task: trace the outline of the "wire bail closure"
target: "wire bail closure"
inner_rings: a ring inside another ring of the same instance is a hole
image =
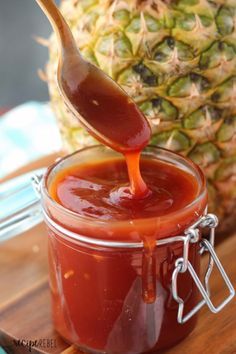
[[[235,295],[235,291],[214,249],[215,233],[215,229],[218,224],[218,218],[213,214],[208,214],[202,217],[185,232],[185,237],[183,241],[183,257],[176,260],[175,264],[175,268],[172,275],[172,294],[175,301],[179,304],[177,318],[178,323],[183,324],[185,323],[193,316],[206,304],[212,313],[219,313],[232,299]],[[184,301],[178,294],[177,280],[179,273],[184,273],[188,270],[203,298],[191,311],[184,316]],[[200,248],[199,252],[201,255],[205,252],[209,252],[210,257],[204,280],[204,286],[202,283],[188,259],[189,247],[190,243],[195,243],[199,242],[200,236],[200,230],[205,228],[209,228],[210,230],[209,241],[204,238],[200,241]],[[226,299],[222,301],[220,305],[215,306],[211,300],[211,298],[209,283],[214,264],[215,264],[221,275],[229,291],[229,295]]]

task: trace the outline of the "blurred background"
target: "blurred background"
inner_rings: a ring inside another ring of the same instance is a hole
[[[49,98],[47,84],[40,79],[38,75],[38,69],[44,69],[45,65],[48,60],[48,49],[35,41],[35,36],[46,38],[50,36],[52,29],[50,24],[35,0],[0,0],[0,180],[10,173],[33,161],[61,149],[61,141],[55,117],[48,104]]]
[[[47,38],[50,34],[52,30],[46,18],[38,6],[35,0],[0,0],[0,107],[9,108],[30,100],[43,101],[48,101],[48,94],[47,85],[39,79],[37,72],[39,68],[43,69],[48,57],[47,48],[43,47],[34,41],[34,36],[39,36]],[[55,1],[58,3],[61,1]]]

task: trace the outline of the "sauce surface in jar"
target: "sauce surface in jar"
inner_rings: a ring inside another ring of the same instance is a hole
[[[199,188],[196,178],[189,173],[175,166],[157,160],[143,159],[141,162],[141,172],[149,190],[149,194],[141,198],[136,198],[130,192],[128,175],[125,160],[121,158],[112,159],[104,162],[88,163],[83,165],[73,166],[58,173],[50,188],[50,193],[53,199],[66,208],[83,216],[104,220],[122,220],[145,219],[153,217],[159,217],[171,213],[183,208],[194,200],[198,194]]]

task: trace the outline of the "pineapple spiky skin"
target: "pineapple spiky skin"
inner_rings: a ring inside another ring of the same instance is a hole
[[[225,220],[223,226],[228,225],[227,219],[235,224],[236,196],[236,0],[62,0],[61,9],[70,26],[83,56],[102,69],[121,85],[134,99],[149,120],[153,133],[151,143],[176,151],[190,158],[203,168],[208,179],[210,199],[210,209]],[[54,34],[49,40],[50,60],[47,66],[47,74],[52,105],[58,119],[66,151],[71,151],[94,143],[94,139],[78,124],[78,120],[69,113],[58,92],[55,78],[57,66],[57,44]]]

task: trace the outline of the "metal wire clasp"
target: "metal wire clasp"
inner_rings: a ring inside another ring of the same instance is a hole
[[[175,264],[175,268],[172,275],[172,294],[175,301],[179,304],[177,318],[178,323],[182,324],[186,322],[202,308],[206,304],[212,313],[217,313],[222,310],[225,306],[235,295],[235,291],[221,263],[214,250],[215,230],[218,224],[218,218],[213,214],[207,214],[200,219],[185,232],[186,237],[184,238],[183,245],[183,257],[176,260]],[[184,301],[178,294],[177,281],[179,273],[183,273],[188,271],[193,279],[203,298],[191,311],[184,316],[183,314],[184,310]],[[202,284],[192,265],[188,260],[189,244],[199,242],[200,236],[200,229],[210,228],[210,234],[209,241],[204,238],[200,241],[200,249],[199,253],[209,252],[209,261],[204,280],[204,285]],[[212,302],[210,296],[209,280],[214,264],[216,265],[229,291],[229,295],[221,304],[216,307]]]

